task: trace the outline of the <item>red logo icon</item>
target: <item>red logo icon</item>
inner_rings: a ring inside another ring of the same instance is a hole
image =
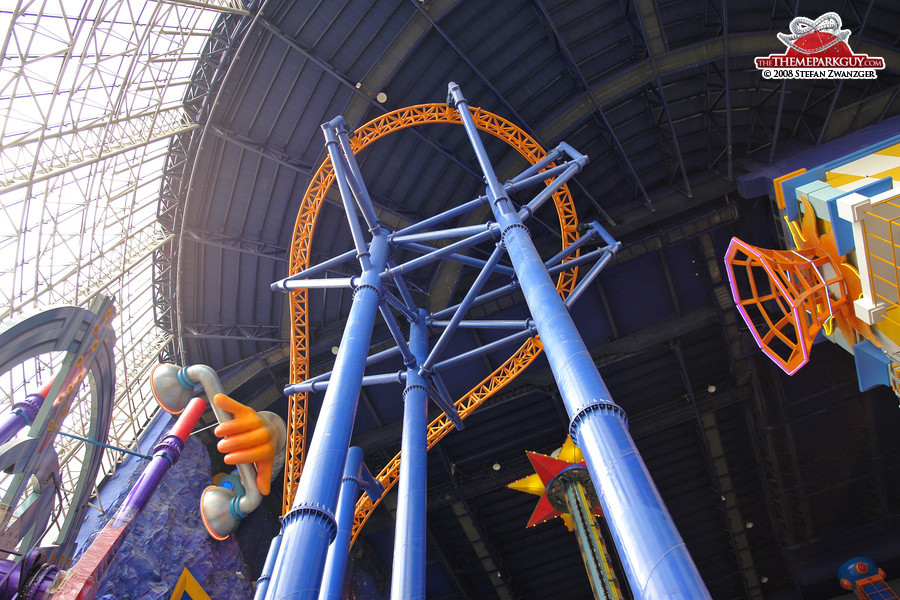
[[[884,68],[884,58],[854,53],[847,42],[851,31],[842,28],[842,21],[837,13],[827,12],[814,21],[805,17],[797,17],[790,22],[789,33],[778,33],[777,38],[788,47],[784,54],[771,54],[767,57],[758,57],[754,61],[765,79],[876,79],[876,71]]]

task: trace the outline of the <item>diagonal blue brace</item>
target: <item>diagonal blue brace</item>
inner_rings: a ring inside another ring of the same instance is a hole
[[[439,374],[435,373],[426,374],[431,381],[432,385],[428,386],[429,390],[429,396],[435,403],[446,415],[457,429],[461,432],[465,428],[464,423],[460,417],[452,398],[443,381]]]
[[[624,411],[613,401],[595,365],[517,211],[497,179],[466,102],[458,86],[451,82],[448,96],[459,113],[487,183],[490,205],[516,273],[571,421],[570,433],[583,452],[636,600],[678,599],[702,600],[711,598],[627,430]]]

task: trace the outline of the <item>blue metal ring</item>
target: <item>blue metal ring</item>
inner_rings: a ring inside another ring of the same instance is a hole
[[[182,367],[177,373],[177,379],[182,386],[187,389],[192,389],[196,383],[189,379],[186,372],[189,367]]]
[[[364,283],[359,285],[354,289],[353,294],[354,299],[358,293],[363,289],[367,289],[371,290],[375,292],[378,298],[379,304],[384,298],[382,291],[377,287],[373,285]]]
[[[530,237],[530,232],[527,226],[521,223],[513,223],[504,228],[501,235],[501,239],[505,241],[505,238],[508,232],[513,229],[520,229],[524,230],[526,234]]]
[[[307,516],[324,521],[328,527],[330,532],[329,537],[329,543],[335,539],[337,532],[337,523],[330,509],[317,504],[305,504],[291,510],[281,518],[281,522],[284,528],[292,522],[305,516]]]
[[[402,398],[405,400],[408,392],[415,389],[421,390],[427,394],[428,391],[426,387],[420,384],[412,384],[414,385],[409,385],[403,390],[402,394]]]
[[[626,414],[622,408],[611,400],[604,400],[589,404],[583,407],[572,417],[570,422],[569,433],[573,440],[577,443],[577,431],[583,419],[588,414],[600,410],[608,411],[613,413],[621,419],[627,428],[628,422]]]
[[[237,519],[244,519],[247,515],[242,512],[239,507],[239,504],[241,497],[236,497],[231,500],[230,505],[230,511],[232,515]]]

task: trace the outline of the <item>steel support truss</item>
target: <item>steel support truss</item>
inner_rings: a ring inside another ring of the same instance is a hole
[[[336,532],[334,512],[361,386],[405,382],[408,389],[419,388],[441,408],[443,415],[425,427],[425,446],[430,448],[487,397],[514,378],[545,347],[570,418],[572,437],[580,441],[594,479],[599,482],[616,541],[626,557],[626,569],[640,598],[652,598],[667,590],[700,599],[709,596],[626,430],[623,410],[613,403],[569,315],[568,309],[621,247],[597,222],[587,226],[585,235],[578,238],[566,184],[588,160],[564,142],[546,155],[527,135],[492,114],[469,108],[457,85],[451,84],[448,105],[424,105],[387,114],[349,136],[341,117],[323,125],[329,157],[312,182],[299,213],[288,276],[271,287],[291,294],[293,337],[291,385],[284,391],[291,396],[288,461],[286,467],[285,500],[292,502],[283,519],[282,540],[274,566],[270,598],[316,597],[320,585],[325,553]],[[396,232],[388,231],[378,219],[355,159],[356,152],[387,132],[423,122],[463,123],[487,183],[486,194]],[[354,289],[353,303],[333,370],[308,380],[307,289],[341,287]],[[427,313],[417,305],[403,277],[413,270],[443,260],[458,260],[481,270],[460,303],[436,313]],[[355,248],[313,267],[308,266],[309,243],[317,212],[332,181],[338,183]],[[458,401],[453,401],[442,378],[442,372],[505,345],[522,343],[505,364]],[[564,249],[546,262],[538,256],[523,222],[553,197],[562,226]],[[498,182],[477,131],[487,131],[516,147],[533,164],[504,185]],[[464,320],[471,306],[521,288],[533,318],[518,321]],[[498,341],[457,356],[444,357],[449,338],[462,326],[511,330],[510,334]],[[325,390],[321,413],[302,476],[297,476],[305,450],[306,392]],[[372,328],[379,311],[396,344],[393,348],[368,356]],[[476,226],[446,227],[449,222],[486,204],[497,221]],[[398,354],[407,366],[406,372],[365,375],[366,368]],[[362,274],[339,278],[320,278],[323,273],[356,259]],[[399,454],[376,477],[388,489],[398,481]],[[508,196],[543,183],[544,187],[525,206],[517,207]],[[487,261],[469,258],[459,253],[482,243],[495,246]],[[356,505],[360,527],[377,502],[364,498]],[[422,340],[422,325],[443,330],[430,349]],[[424,577],[412,566],[395,556],[394,571]],[[407,320],[418,339],[412,350],[399,323]],[[402,250],[419,255],[400,264],[393,263],[392,252]],[[581,281],[576,283],[577,265],[595,262]],[[424,494],[424,486],[414,486],[403,493]],[[426,245],[439,240],[458,240],[438,247]],[[590,240],[600,247],[579,254]],[[411,521],[425,517],[411,513],[402,517]],[[513,278],[498,284],[494,274]],[[501,259],[508,255],[513,267],[503,266]],[[641,499],[635,506],[627,497],[631,494]],[[554,287],[550,275],[560,275]]]

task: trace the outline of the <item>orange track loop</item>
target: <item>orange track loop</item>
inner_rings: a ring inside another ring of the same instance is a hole
[[[401,109],[381,116],[360,127],[351,135],[351,145],[355,154],[389,133],[417,125],[436,123],[462,123],[459,114],[445,104],[424,104]],[[334,180],[334,174],[330,159],[326,159],[314,176],[301,203],[296,222],[290,255],[289,274],[295,274],[309,267],[309,256],[315,225],[327,192]],[[535,336],[527,340],[497,369],[455,403],[463,420],[486,400],[512,380],[543,351],[539,338]],[[307,406],[306,393],[292,395],[289,401],[288,442],[285,470],[283,505],[284,514],[290,509],[305,458]],[[308,378],[309,358],[307,303],[307,290],[297,290],[290,293],[292,337],[290,383],[298,383]],[[533,165],[547,154],[535,140],[517,126],[498,116],[477,108],[470,109],[477,128],[505,141]],[[563,248],[577,239],[577,217],[568,187],[564,186],[552,196],[561,227]],[[453,425],[444,414],[428,425],[427,444],[429,449],[453,429]],[[353,527],[353,541],[378,503],[363,495],[358,502]],[[399,452],[376,476],[388,491],[396,483],[399,476],[400,456]],[[577,277],[577,267],[560,273],[555,287],[564,298],[574,288]]]

